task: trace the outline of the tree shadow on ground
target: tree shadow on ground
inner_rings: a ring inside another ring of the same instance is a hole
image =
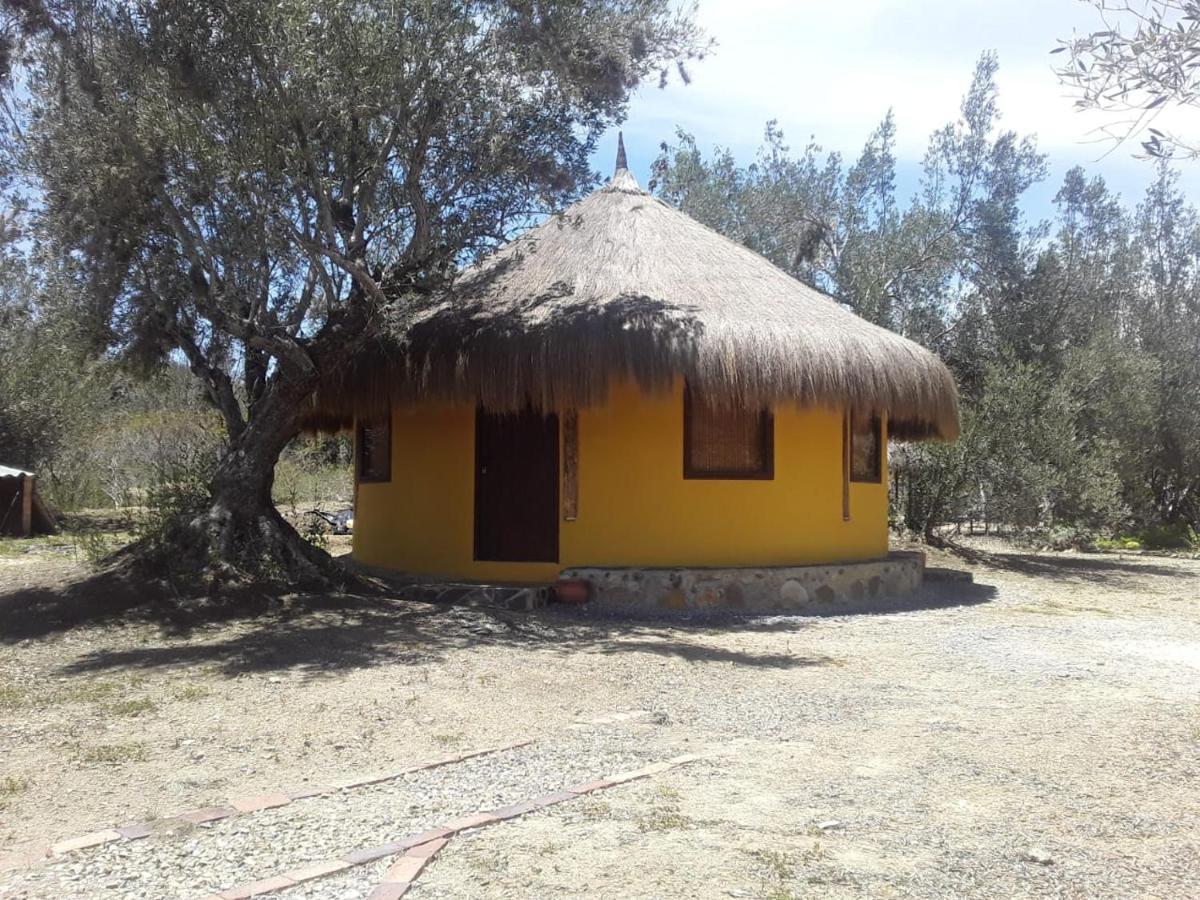
[[[225,590],[213,597],[180,597],[166,584],[135,577],[122,570],[110,570],[73,582],[31,587],[0,594],[0,644],[45,637],[83,627],[149,623],[160,627],[165,635],[186,636],[192,629],[236,620],[268,616],[288,607],[297,596],[302,596],[306,609],[337,608],[371,600],[373,595],[337,593],[296,595],[280,588],[267,585]]]
[[[456,650],[496,646],[525,652],[576,653],[633,653],[678,657],[696,663],[720,662],[753,667],[783,669],[826,664],[828,658],[794,653],[755,652],[706,642],[706,638],[728,631],[711,626],[628,622],[621,626],[542,611],[529,613],[341,595],[342,606],[331,608],[327,602],[239,620],[229,620],[210,637],[204,628],[189,639],[165,637],[162,644],[95,650],[62,668],[64,674],[133,669],[154,669],[216,664],[219,671],[231,677],[249,673],[289,670],[315,675],[375,666],[438,663]],[[776,625],[775,630],[796,631],[799,625]]]
[[[909,598],[852,605],[836,604],[807,615],[760,617],[711,616],[691,619],[632,619],[598,615],[572,607],[553,607],[529,613],[404,600],[403,590],[369,595],[333,592],[293,594],[248,591],[196,606],[136,592],[135,587],[102,575],[59,590],[40,588],[0,596],[0,634],[6,643],[89,626],[97,627],[97,649],[62,667],[63,674],[214,666],[225,676],[288,670],[315,676],[380,665],[416,665],[434,663],[463,648],[496,646],[525,652],[635,654],[679,658],[695,664],[720,663],[781,670],[841,663],[828,656],[733,647],[720,639],[732,634],[801,632],[820,616],[891,614],[985,603],[995,594],[989,586],[965,584],[930,586]],[[162,639],[132,646],[120,642],[120,625],[157,627]]]
[[[0,594],[0,642],[7,643],[40,638],[86,626],[125,621],[129,619],[154,620],[169,628],[183,614],[161,589],[148,585],[135,584],[115,573],[102,573],[73,583],[35,586]]]
[[[984,551],[949,542],[945,548],[968,563],[1039,578],[1050,578],[1108,584],[1120,588],[1135,587],[1149,577],[1161,577],[1186,580],[1194,580],[1198,573],[1181,567],[1143,561],[1108,557],[1059,554]]]

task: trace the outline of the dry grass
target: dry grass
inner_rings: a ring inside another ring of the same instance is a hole
[[[580,800],[576,806],[576,810],[584,819],[595,820],[606,819],[612,817],[612,808],[611,804],[594,796],[589,795]]]
[[[679,790],[667,785],[659,784],[655,786],[650,808],[638,816],[635,823],[639,832],[645,832],[680,830],[694,827],[697,823],[679,810],[681,797]]]
[[[201,700],[211,696],[212,692],[210,688],[201,684],[188,684],[175,688],[172,692],[172,698],[179,701],[192,701]]]
[[[142,742],[131,741],[116,743],[106,743],[87,745],[77,743],[69,746],[69,754],[76,762],[87,765],[120,765],[147,761],[149,755],[147,746]]]
[[[128,716],[137,716],[157,709],[157,704],[149,698],[144,697],[133,699],[127,699],[107,704],[106,709],[111,715]]]
[[[16,710],[26,705],[28,695],[25,690],[8,685],[0,684],[0,710],[9,711]]]
[[[636,824],[638,831],[642,833],[690,828],[695,824],[692,819],[682,814],[676,809],[668,807],[654,807],[638,818]]]
[[[32,783],[32,779],[23,775],[8,775],[0,777],[0,810],[6,809],[14,798],[28,790]]]

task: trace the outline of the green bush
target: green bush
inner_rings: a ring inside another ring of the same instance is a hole
[[[1187,550],[1196,549],[1200,542],[1200,538],[1190,524],[1183,523],[1177,523],[1153,526],[1145,529],[1138,534],[1138,539],[1144,548],[1154,550]]]
[[[1185,523],[1153,525],[1142,530],[1135,535],[1118,535],[1108,539],[1100,539],[1095,542],[1096,548],[1104,550],[1193,550],[1200,549],[1200,539],[1193,527]]]
[[[1138,550],[1142,549],[1142,543],[1133,537],[1119,537],[1121,536],[1109,539],[1099,539],[1095,543],[1096,548],[1102,550]]]
[[[1081,525],[1057,525],[1048,529],[1047,543],[1052,549],[1059,550],[1073,549],[1078,550],[1086,550],[1096,546],[1097,540],[1095,530]]]
[[[215,454],[210,446],[187,447],[179,455],[156,466],[153,477],[146,490],[144,511],[136,523],[134,534],[156,548],[168,547],[175,528],[206,509],[211,499],[208,487],[216,462]]]
[[[110,534],[98,528],[92,527],[84,527],[76,530],[73,534],[78,552],[82,554],[85,561],[93,570],[99,570],[111,553],[119,547],[120,542]]]

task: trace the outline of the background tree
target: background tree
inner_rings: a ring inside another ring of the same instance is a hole
[[[955,371],[962,392],[964,433],[956,444],[893,447],[894,516],[909,528],[933,538],[946,521],[987,520],[1072,540],[1121,529],[1191,525],[1198,518],[1196,456],[1200,449],[1200,328],[1196,213],[1179,192],[1174,173],[1164,162],[1140,206],[1131,211],[1099,180],[1074,167],[1063,178],[1052,221],[1028,223],[1019,205],[1029,186],[1046,175],[1044,162],[1032,139],[999,130],[994,57],[982,57],[957,120],[932,134],[915,196],[904,202],[895,196],[894,123],[887,115],[852,165],[812,143],[794,157],[773,122],[756,161],[744,167],[721,149],[707,159],[687,133],[665,147],[654,167],[659,194],[873,320],[937,350]]]
[[[274,464],[292,436],[315,385],[416,298],[435,292],[454,269],[535,216],[569,201],[593,180],[587,161],[599,133],[621,118],[632,88],[704,51],[690,12],[664,0],[510,0],[506,2],[355,0],[224,0],[202,3],[100,0],[8,0],[5,57],[10,77],[5,154],[23,194],[37,197],[27,225],[77,280],[73,296],[99,347],[144,368],[184,359],[223,422],[225,441],[202,511],[175,525],[163,557],[224,576],[267,567],[296,576],[325,574],[329,558],[299,538],[270,501]]]
[[[1148,135],[1140,144],[1150,157],[1200,156],[1200,137],[1176,134],[1154,127],[1161,113],[1173,106],[1194,107],[1200,105],[1200,0],[1085,0],[1099,12],[1101,28],[1084,36],[1060,41],[1060,46],[1051,52],[1067,54],[1067,61],[1059,70],[1060,79],[1078,94],[1077,107],[1119,114],[1120,120],[1101,129],[1107,136],[1119,144],[1144,132]]]

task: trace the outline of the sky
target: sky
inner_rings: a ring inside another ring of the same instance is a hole
[[[742,163],[752,162],[767,120],[777,118],[791,146],[799,150],[813,137],[823,147],[853,158],[890,107],[897,123],[898,188],[911,195],[930,133],[955,118],[981,52],[997,51],[1000,127],[1037,136],[1039,148],[1048,155],[1049,177],[1025,196],[1026,214],[1033,219],[1050,216],[1052,199],[1065,172],[1076,163],[1103,177],[1132,206],[1153,176],[1151,162],[1133,158],[1138,144],[1095,143],[1097,127],[1120,120],[1108,114],[1075,111],[1073,97],[1059,84],[1052,67],[1063,57],[1049,55],[1058,39],[1100,28],[1096,10],[1081,0],[700,0],[700,23],[718,43],[714,55],[690,66],[691,84],[684,86],[676,76],[669,87],[645,86],[633,98],[624,131],[631,169],[644,184],[661,142],[672,138],[678,126],[694,134],[702,151],[728,146]],[[1169,111],[1158,123],[1200,136],[1200,111]],[[616,129],[605,136],[594,158],[595,167],[607,176],[615,157]],[[1200,201],[1200,161],[1179,163],[1185,190]]]

